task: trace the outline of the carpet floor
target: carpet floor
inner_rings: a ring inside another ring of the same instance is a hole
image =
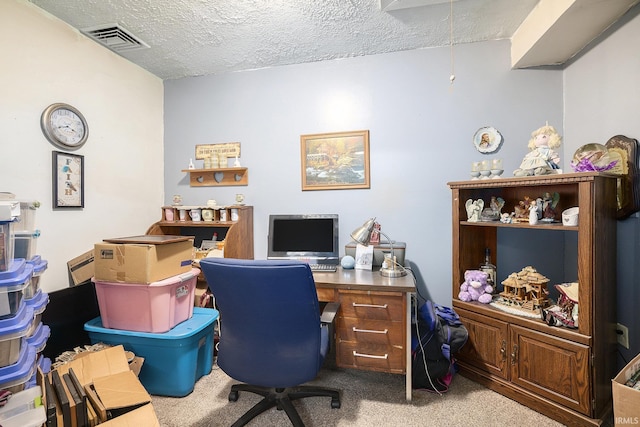
[[[399,375],[343,369],[330,366],[322,369],[312,384],[341,389],[341,409],[331,409],[329,397],[315,397],[298,400],[293,403],[307,427],[347,426],[352,427],[384,427],[481,426],[557,427],[562,425],[516,402],[459,375],[455,376],[449,391],[441,395],[414,389],[412,402],[405,401],[405,390],[404,377]],[[193,393],[181,398],[151,396],[161,427],[218,427],[229,426],[262,398],[254,394],[241,392],[237,402],[228,402],[228,395],[231,385],[236,382],[227,375],[215,364],[212,373],[197,380]],[[266,427],[286,427],[291,425],[284,411],[271,409],[250,422],[247,426]]]

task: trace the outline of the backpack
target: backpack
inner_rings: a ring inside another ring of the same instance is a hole
[[[453,309],[448,307],[437,305],[430,301],[426,301],[418,310],[418,317],[412,329],[412,383],[414,389],[423,389],[440,393],[447,391],[450,383],[457,369],[453,355],[458,352],[467,341],[468,337],[468,332]]]

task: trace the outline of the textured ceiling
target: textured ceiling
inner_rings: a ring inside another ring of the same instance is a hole
[[[116,24],[121,29],[129,32],[150,48],[137,50],[117,51],[124,57],[164,79],[213,74],[400,51],[510,38],[512,44],[512,67],[550,66],[563,64],[586,47],[635,5],[632,15],[640,13],[640,0],[27,0],[80,30]],[[113,37],[108,42],[121,39]]]
[[[382,0],[385,5],[393,3],[392,7],[403,7],[403,1],[411,8],[382,10],[380,0],[28,0],[78,29],[116,22],[147,44],[151,48],[120,53],[126,58],[164,79],[220,73],[432,47],[450,45],[450,0]],[[454,0],[453,5],[453,40],[455,44],[510,38],[539,0]]]

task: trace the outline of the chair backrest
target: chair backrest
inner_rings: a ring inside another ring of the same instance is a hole
[[[247,260],[216,258],[204,258],[199,263],[215,299],[216,307],[220,312],[220,338],[217,362],[221,369],[234,379],[247,383],[271,387],[291,387],[314,379],[323,361],[320,354],[321,334],[319,305],[313,276],[308,264],[297,261]]]

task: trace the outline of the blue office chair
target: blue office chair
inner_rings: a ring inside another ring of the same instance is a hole
[[[340,408],[340,394],[338,390],[321,387],[300,385],[316,378],[333,338],[329,325],[339,306],[335,303],[329,303],[323,312],[322,321],[312,272],[307,264],[297,261],[247,260],[216,258],[204,258],[199,262],[220,313],[221,326],[217,362],[221,369],[232,378],[245,383],[232,385],[228,401],[237,401],[240,390],[261,394],[264,398],[243,415],[232,427],[243,426],[263,412],[274,407],[284,410],[294,426],[305,426],[291,401],[314,396],[331,396],[331,408]]]

